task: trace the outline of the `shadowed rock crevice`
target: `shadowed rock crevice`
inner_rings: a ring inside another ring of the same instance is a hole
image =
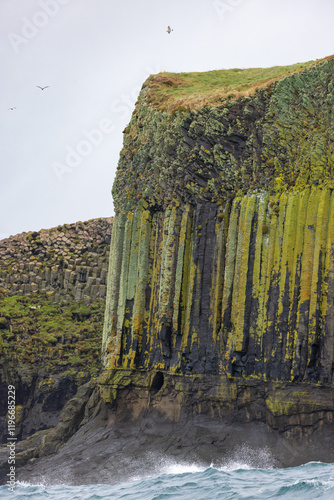
[[[150,393],[154,395],[155,394],[159,392],[162,387],[164,383],[164,376],[162,372],[156,372],[153,378],[150,388]]]

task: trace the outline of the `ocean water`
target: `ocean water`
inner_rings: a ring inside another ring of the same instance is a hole
[[[169,464],[157,475],[140,478],[134,478],[130,481],[112,485],[103,484],[78,486],[58,485],[32,485],[24,483],[17,483],[14,494],[5,486],[0,487],[0,500],[14,499],[31,500],[37,499],[72,500],[98,500],[102,499],[123,500],[213,500],[246,499],[250,500],[277,499],[305,500],[322,499],[330,500],[334,499],[334,464],[311,462],[298,467],[282,469],[274,468],[253,468],[245,464],[234,462],[220,468],[211,467],[203,469],[195,464]]]

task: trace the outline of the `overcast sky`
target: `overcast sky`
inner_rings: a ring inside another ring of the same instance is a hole
[[[333,54],[333,38],[334,0],[46,0],[0,0],[0,55],[1,59],[0,100],[1,165],[0,200],[0,238],[26,231],[52,227],[61,224],[114,215],[111,192],[122,142],[122,131],[130,119],[140,87],[149,74],[162,71],[179,72],[285,65],[317,59]],[[167,24],[175,30],[170,34],[166,32]],[[50,86],[42,91],[37,86]]]

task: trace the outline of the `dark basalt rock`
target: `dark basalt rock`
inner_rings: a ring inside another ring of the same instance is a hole
[[[152,98],[149,79],[143,88],[126,131],[113,190],[116,214],[112,231],[102,352],[104,371],[100,378],[80,388],[78,394],[67,403],[54,429],[32,438],[37,449],[32,454],[30,441],[22,442],[20,479],[36,482],[42,474],[51,484],[63,480],[71,484],[116,482],[138,473],[151,473],[160,460],[182,460],[221,465],[245,447],[260,459],[255,465],[295,466],[308,461],[334,461],[333,413],[334,409],[334,184],[332,148],[334,133],[332,117],[334,61],[332,57],[244,95],[197,109],[161,110]]]
[[[296,466],[311,460],[332,461],[333,436],[328,434],[327,429],[332,420],[333,404],[329,402],[333,395],[330,388],[318,389],[307,384],[265,384],[254,381],[220,379],[216,376],[199,377],[173,376],[160,372],[152,374],[116,371],[113,376],[99,380],[100,392],[91,385],[83,386],[75,399],[68,403],[55,430],[47,432],[41,440],[38,434],[27,441],[27,449],[20,454],[21,463],[26,462],[19,470],[19,479],[35,483],[42,477],[47,484],[57,484],[61,479],[69,484],[114,483],[129,479],[139,473],[143,475],[153,473],[165,463],[195,462],[207,466],[213,465],[221,466],[233,459],[242,460],[256,467],[276,466],[281,467]],[[31,454],[31,440],[36,442],[35,454]],[[284,407],[276,406],[276,401],[285,401]],[[28,459],[32,456],[44,457],[40,460]],[[117,385],[117,393],[111,394]]]

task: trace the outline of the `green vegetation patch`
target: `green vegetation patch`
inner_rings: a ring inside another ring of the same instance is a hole
[[[275,392],[270,394],[266,401],[266,406],[274,416],[287,415],[291,415],[301,413],[310,413],[314,411],[321,411],[323,408],[323,403],[318,401],[315,397],[315,394],[306,390],[302,391],[292,391],[289,393],[283,390],[276,390]]]
[[[143,85],[147,90],[147,98],[149,102],[159,109],[171,110],[180,109],[199,109],[206,105],[216,106],[220,105],[222,100],[234,98],[251,94],[257,89],[267,86],[277,80],[296,72],[300,72],[313,65],[314,61],[286,66],[277,66],[269,68],[249,68],[245,69],[237,68],[225,70],[217,70],[206,72],[174,73],[163,72],[149,77]]]
[[[83,304],[66,302],[56,304],[46,297],[26,296],[7,296],[3,291],[0,295],[0,356],[0,364],[24,367],[32,372],[59,373],[67,370],[84,371],[92,377],[97,376],[101,370],[100,357],[104,311],[104,300],[97,301],[88,307]],[[77,316],[73,314],[76,310]]]

